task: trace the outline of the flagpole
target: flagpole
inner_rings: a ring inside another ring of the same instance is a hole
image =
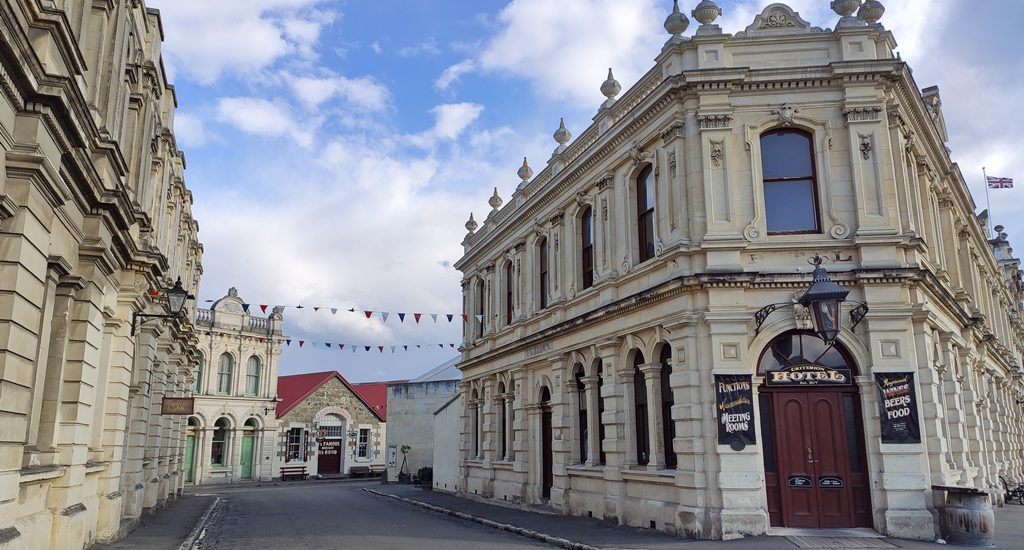
[[[989,188],[987,176],[986,169],[983,165],[983,183],[985,188],[986,194],[987,219],[986,230],[986,239],[991,239],[991,224],[992,214],[989,197]]]

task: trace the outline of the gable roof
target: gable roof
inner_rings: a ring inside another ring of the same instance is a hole
[[[352,384],[353,389],[376,411],[386,419],[387,411],[387,386],[390,384],[398,384],[405,383],[405,380],[395,380],[391,381],[369,382]]]
[[[281,418],[297,405],[330,380],[336,378],[360,400],[380,421],[385,422],[384,413],[373,406],[337,371],[325,371],[321,372],[282,376],[278,376],[278,400],[276,414],[277,418]]]
[[[414,379],[409,380],[410,383],[461,380],[462,376],[462,372],[456,367],[457,362],[461,359],[461,355],[458,355]]]

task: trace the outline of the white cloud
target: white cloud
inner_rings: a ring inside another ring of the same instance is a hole
[[[482,105],[464,102],[464,103],[443,104],[435,106],[430,112],[435,116],[435,125],[427,131],[405,137],[408,142],[418,147],[429,148],[441,140],[455,141],[461,133],[476,120],[484,109]]]
[[[312,131],[301,126],[294,115],[287,106],[264,99],[251,97],[232,97],[219,99],[217,106],[217,119],[229,124],[248,134],[264,137],[289,137],[303,147],[309,147],[312,143]]]
[[[432,56],[440,54],[441,50],[438,46],[435,38],[431,37],[429,39],[415,45],[399,48],[396,52],[399,56],[406,57],[413,57],[422,55],[427,56]]]
[[[326,0],[151,0],[152,6],[160,9],[164,27],[176,31],[167,33],[164,45],[165,61],[172,73],[184,75],[202,84],[211,84],[224,73],[243,75],[253,74],[288,55],[310,56],[324,26],[330,24],[335,16],[333,12],[313,9]]]
[[[174,133],[180,147],[199,147],[207,143],[208,137],[202,119],[199,117],[188,113],[179,111],[175,113],[174,122]]]
[[[387,87],[371,77],[348,78],[341,76],[333,76],[324,78],[308,77],[289,78],[289,84],[297,97],[306,108],[315,108],[332,97],[339,96],[351,106],[371,111],[381,111],[387,107],[391,94]]]
[[[476,61],[468,59],[450,66],[438,77],[434,83],[435,88],[442,91],[446,90],[455,82],[459,80],[462,75],[473,71],[476,67]]]

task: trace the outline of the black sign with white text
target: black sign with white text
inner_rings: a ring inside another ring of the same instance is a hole
[[[730,445],[734,449],[741,450],[746,444],[756,444],[751,375],[715,375],[716,409],[718,413],[718,443],[724,445]]]
[[[879,394],[879,400],[881,431],[881,443],[905,444],[920,443],[921,439],[913,373],[876,373],[875,378]]]

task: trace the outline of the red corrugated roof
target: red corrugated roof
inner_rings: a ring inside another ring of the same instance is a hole
[[[371,382],[351,384],[353,388],[369,405],[386,418],[387,412],[387,386],[390,384],[396,384],[405,383],[407,380],[395,380],[391,381]]]
[[[279,419],[302,401],[313,393],[325,383],[335,377],[358,397],[362,403],[382,421],[386,418],[384,411],[378,410],[339,373],[335,371],[327,371],[323,372],[283,376],[278,377],[278,400],[276,414]],[[385,410],[386,408],[386,390],[385,392]]]

